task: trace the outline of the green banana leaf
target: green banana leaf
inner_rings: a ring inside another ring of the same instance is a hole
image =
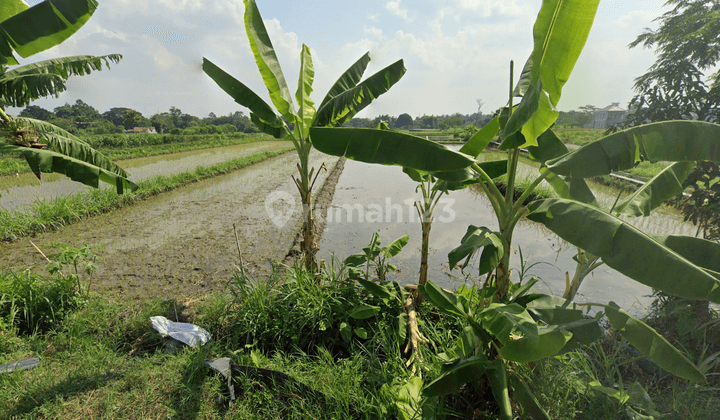
[[[348,315],[353,318],[360,320],[369,318],[379,313],[380,309],[379,307],[368,305],[358,305],[349,311]]]
[[[350,67],[346,70],[334,84],[328,92],[318,108],[321,109],[333,98],[338,95],[355,87],[360,81],[371,59],[368,51]]]
[[[534,27],[534,48],[530,60],[532,69],[529,86],[524,88],[528,92],[536,92],[531,95],[524,93],[522,102],[536,102],[526,106],[537,109],[522,126],[521,131],[525,138],[525,145],[536,145],[536,139],[552,125],[559,114],[555,108],[559,102],[563,86],[568,79],[584,46],[593,23],[599,0],[551,0],[543,2]],[[527,115],[518,115],[519,123]],[[505,131],[508,137],[512,132]]]
[[[397,165],[428,172],[457,170],[471,165],[475,161],[471,157],[448,148],[435,142],[411,135],[388,130],[344,128],[330,128],[312,127],[310,133],[314,147],[321,152],[335,156],[343,156],[347,158],[367,163],[373,163],[387,165]]]
[[[115,186],[118,194],[122,194],[126,190],[136,190],[138,186],[125,178],[115,173],[83,161],[51,151],[20,146],[5,144],[0,147],[0,152],[19,152],[23,154],[33,172],[40,180],[42,173],[54,172],[64,174],[74,181],[80,182],[86,185],[97,188],[100,180]]]
[[[514,334],[524,338],[533,344],[537,344],[539,339],[538,334],[539,334],[538,325],[526,309],[520,305],[515,303],[510,304],[492,303],[481,310],[478,316],[481,321],[481,325],[500,342],[505,345],[512,341],[509,335]]]
[[[403,60],[401,59],[381,70],[357,85],[333,97],[318,110],[313,126],[334,127],[339,127],[367,106],[375,99],[386,92],[396,83],[402,78],[406,71]]]
[[[427,397],[433,397],[457,393],[466,383],[479,380],[485,373],[485,368],[489,362],[484,355],[478,355],[468,358],[459,359],[452,365],[448,367],[443,366],[443,370],[437,378],[425,387],[422,394]]]
[[[471,304],[464,296],[447,292],[430,281],[429,281],[424,285],[418,285],[418,291],[421,296],[438,308],[441,311],[454,316],[465,318],[471,311]]]
[[[685,259],[702,268],[716,273],[720,273],[720,245],[716,242],[690,236],[674,235],[650,235],[651,238],[684,257]]]
[[[382,258],[391,258],[397,255],[407,244],[409,240],[409,235],[403,235],[392,242],[386,246],[382,248],[381,252]]]
[[[511,401],[509,395],[509,384],[508,373],[504,362],[500,359],[495,359],[488,362],[485,367],[485,372],[491,387],[494,396],[500,410],[501,418],[505,420],[513,420]]]
[[[0,5],[0,22],[1,22],[29,8],[29,6],[22,0],[4,0]]]
[[[541,167],[540,172],[542,173],[549,172],[546,180],[561,198],[569,198],[598,207],[596,198],[587,184],[583,179],[572,178],[568,179],[564,179],[559,176],[545,167]],[[527,147],[530,158],[544,165],[548,161],[564,155],[568,153],[568,149],[564,143],[559,139],[551,129],[549,129],[537,138],[537,146],[531,146]]]
[[[563,349],[574,335],[560,326],[542,326],[538,328],[538,336],[535,342],[528,337],[508,341],[499,351],[500,355],[507,360],[522,363],[532,362],[556,355]]]
[[[533,66],[532,59],[532,54],[526,61],[522,71],[519,79],[513,92],[513,97],[524,97],[526,93],[530,87],[532,82],[532,70]]]
[[[522,405],[524,411],[528,413],[532,419],[539,420],[550,420],[550,418],[546,411],[542,408],[539,402],[523,379],[515,373],[510,372],[510,383],[513,389],[513,399]]]
[[[697,382],[703,382],[706,378],[697,368],[697,367],[663,337],[645,323],[629,315],[612,301],[605,308],[605,313],[613,327],[620,332],[630,344],[664,369],[680,377]]]
[[[254,0],[244,0],[245,8],[244,21],[247,34],[255,60],[271,99],[277,110],[291,123],[295,123],[297,118],[291,96],[274,49],[256,4]],[[270,120],[263,118],[266,122]]]
[[[123,55],[115,54],[103,56],[91,56],[87,55],[66,57],[47,60],[34,63],[15,68],[0,75],[0,101],[8,105],[16,107],[24,107],[34,100],[47,96],[56,96],[67,89],[65,82],[72,75],[83,75],[102,70],[104,64],[109,70],[110,62],[119,63]]]
[[[478,227],[471,225],[467,228],[466,233],[461,240],[461,245],[454,249],[448,254],[449,266],[452,271],[461,260],[466,259],[462,265],[463,270],[467,266],[471,258],[480,248],[484,248],[480,264],[480,275],[487,273],[496,267],[504,254],[504,247],[500,237],[489,229],[485,227]],[[488,250],[487,255],[484,250]]]
[[[499,117],[495,117],[480,130],[473,135],[462,147],[459,152],[461,152],[477,158],[487,147],[494,137],[496,136],[500,129]]]
[[[470,185],[484,182],[472,169],[466,168],[458,171],[444,172],[435,172],[431,174],[440,180],[437,184],[437,189],[444,192],[462,189]],[[497,161],[493,161],[475,162],[492,180],[507,173],[507,160],[501,160]]]
[[[61,43],[84,25],[97,8],[98,4],[95,0],[49,0],[39,3],[32,7],[20,11],[18,5],[16,0],[11,0],[1,11],[6,18],[0,23],[0,64],[14,65],[19,64],[12,54],[13,50],[25,58],[48,49]],[[19,11],[14,15],[7,17],[12,11]]]
[[[563,199],[545,199],[528,204],[528,219],[541,223],[563,239],[597,256],[601,257],[604,263],[640,283],[682,297],[693,299],[706,299],[720,304],[720,282],[701,268],[627,223],[615,217],[586,204]]]
[[[104,155],[91,147],[86,143],[61,129],[53,130],[48,127],[55,127],[48,123],[28,118],[16,118],[27,123],[34,123],[32,125],[40,136],[42,140],[50,146],[54,152],[73,158],[114,173],[124,178],[128,178],[129,174],[123,169],[114,163]]]
[[[251,112],[250,115],[251,122],[261,131],[274,137],[279,139],[284,137],[287,135],[287,131],[284,125],[278,125],[269,123],[263,120],[255,113]],[[298,147],[296,144],[296,148]]]
[[[256,117],[266,125],[273,127],[283,127],[284,123],[281,117],[262,99],[250,89],[242,83],[207,59],[203,57],[203,63],[202,67],[205,73],[215,81],[219,87],[234,99],[237,103],[250,109],[252,113],[256,114]]]
[[[662,161],[678,162],[706,160],[720,163],[720,125],[698,121],[667,121],[638,126],[614,133],[556,159],[547,162],[547,166],[555,173],[575,178],[585,178],[606,175],[612,172],[631,168],[642,159],[653,162]]]
[[[678,195],[683,192],[683,182],[692,171],[695,166],[695,162],[682,161],[673,163],[661,171],[655,176],[632,194],[617,205],[614,211],[619,214],[637,217],[642,216],[648,216],[652,210],[659,206],[668,199]]]
[[[296,100],[299,105],[299,110],[296,128],[299,132],[301,138],[307,138],[309,130],[314,120],[316,111],[315,112],[314,103],[309,96],[313,91],[312,86],[315,74],[311,56],[310,48],[303,44],[301,54],[301,62]]]

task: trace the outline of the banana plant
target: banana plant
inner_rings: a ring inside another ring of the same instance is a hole
[[[27,118],[12,118],[4,112],[6,106],[22,107],[41,97],[58,94],[66,90],[66,80],[72,75],[85,75],[109,66],[110,62],[118,63],[123,56],[115,54],[104,56],[77,56],[52,59],[24,65],[9,69],[8,66],[19,64],[13,52],[25,58],[45,50],[62,42],[84,25],[99,5],[93,0],[48,0],[29,8],[22,0],[5,0],[0,8],[0,88],[0,131],[5,139],[0,145],[0,153],[19,153],[25,158],[34,174],[41,180],[42,173],[54,172],[64,174],[73,180],[97,188],[100,181],[114,185],[119,195],[127,190],[133,190],[138,187],[128,180],[129,174],[87,144],[66,131],[47,123]]]
[[[300,194],[304,212],[302,249],[306,268],[316,270],[315,256],[317,249],[314,226],[312,190],[319,171],[309,167],[309,155],[313,145],[310,133],[311,127],[337,127],[343,124],[398,82],[406,71],[401,59],[361,82],[362,76],[370,60],[369,52],[364,55],[348,69],[334,84],[316,109],[310,96],[315,73],[309,47],[303,44],[300,58],[301,62],[298,86],[295,96],[298,106],[297,111],[260,13],[254,0],[244,0],[245,6],[244,22],[252,51],[275,110],[245,85],[207,59],[203,58],[203,70],[227,93],[238,103],[250,109],[251,120],[260,130],[277,138],[289,138],[294,144],[299,160],[298,166],[299,178],[292,177]]]
[[[635,281],[688,299],[706,299],[720,304],[719,245],[695,237],[647,235],[626,222],[602,210],[584,179],[630,168],[642,160],[678,162],[638,192],[620,203],[613,209],[624,214],[646,214],[665,199],[676,194],[685,172],[698,160],[720,161],[720,125],[693,121],[678,121],[650,124],[618,132],[575,151],[568,151],[550,129],[558,115],[555,108],[589,33],[599,1],[595,0],[544,0],[534,27],[534,49],[515,85],[511,69],[510,100],[494,120],[459,151],[463,159],[437,147],[431,148],[421,138],[379,130],[352,130],[324,128],[311,128],[316,149],[369,163],[404,166],[442,179],[449,190],[476,182],[486,193],[499,225],[495,228],[470,226],[459,246],[449,254],[451,266],[480,252],[479,273],[489,275],[484,287],[474,290],[461,289],[451,294],[429,281],[418,289],[420,294],[439,311],[462,320],[467,325],[458,338],[457,352],[445,356],[446,366],[438,377],[426,386],[422,394],[428,397],[458,392],[467,382],[485,381],[493,391],[501,418],[513,419],[511,398],[534,418],[549,418],[524,381],[514,373],[513,364],[537,361],[590,343],[600,337],[599,319],[603,317],[637,349],[671,373],[696,382],[706,379],[696,366],[654,330],[611,302],[606,304],[577,304],[561,298],[529,292],[535,281],[521,285],[512,283],[509,260],[514,228],[522,217],[541,223],[567,241],[586,251],[590,260],[607,264]],[[520,148],[527,147],[532,157],[541,163],[538,176],[517,199],[514,189]],[[509,157],[495,173],[474,160],[495,134]],[[532,202],[528,201],[534,190],[544,179],[552,185],[559,197]],[[505,172],[509,186],[502,194],[493,180]],[[591,306],[601,309],[594,318],[587,318],[582,311]]]

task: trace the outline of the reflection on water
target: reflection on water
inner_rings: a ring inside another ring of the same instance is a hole
[[[184,152],[119,161],[116,162],[130,174],[130,179],[135,182],[158,175],[171,175],[193,170],[198,166],[209,166],[233,159],[265,151],[287,147],[287,143],[274,141],[248,143],[209,149],[192,150]],[[65,176],[57,174],[43,174],[42,182],[37,179],[33,173],[25,173],[18,176],[10,176],[0,177],[0,209],[13,210],[27,206],[39,199],[53,199],[90,188],[82,184],[71,181]]]
[[[328,213],[328,222],[320,243],[320,258],[330,260],[329,250],[333,250],[339,259],[358,252],[367,245],[373,232],[378,232],[384,245],[407,233],[411,241],[392,262],[401,271],[392,278],[402,283],[416,283],[418,278],[421,241],[421,226],[411,205],[421,194],[415,192],[416,184],[397,167],[370,165],[348,160],[335,191],[332,206]],[[467,279],[458,270],[448,271],[447,254],[459,244],[469,225],[486,226],[493,230],[499,230],[489,200],[475,188],[450,193],[436,208],[430,238],[429,279],[447,288],[455,288],[464,283],[479,280]],[[538,291],[562,295],[565,285],[565,272],[569,271],[572,277],[576,264],[572,258],[577,250],[538,224],[523,219],[515,228],[511,264],[514,269],[513,281],[518,281],[521,269],[520,251],[525,261],[525,278],[532,276],[539,278]],[[651,289],[635,282],[605,266],[601,266],[585,279],[576,300],[606,303],[611,300],[628,309],[638,313],[649,306]],[[692,224],[683,223],[676,215],[657,213],[650,217],[630,221],[645,232],[693,234]],[[607,188],[597,194],[599,202],[607,209],[616,199]],[[468,268],[469,273],[476,273],[477,261]],[[522,173],[533,174],[532,167],[527,167]]]

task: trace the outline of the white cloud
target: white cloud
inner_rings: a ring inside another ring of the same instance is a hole
[[[455,1],[446,2],[445,6],[442,10],[442,15],[458,16],[466,11],[471,11],[479,17],[486,18],[498,15],[512,17],[516,17],[532,13],[539,7],[531,2],[515,0],[453,0]]]
[[[395,1],[390,1],[385,4],[385,8],[392,14],[401,18],[407,22],[412,22],[413,19],[409,17],[407,8],[403,8],[401,5],[401,0]]]

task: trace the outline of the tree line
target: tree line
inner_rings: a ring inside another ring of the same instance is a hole
[[[20,112],[20,116],[49,122],[74,134],[102,134],[123,133],[136,127],[153,127],[157,133],[184,134],[211,134],[237,132],[244,132],[248,133],[257,132],[249,117],[242,112],[237,111],[224,116],[218,116],[211,112],[206,118],[201,118],[185,113],[173,106],[166,112],[157,113],[147,118],[138,111],[130,108],[120,107],[115,107],[101,114],[98,110],[78,98],[74,104],[66,103],[55,108],[51,111],[36,105],[29,105]]]

